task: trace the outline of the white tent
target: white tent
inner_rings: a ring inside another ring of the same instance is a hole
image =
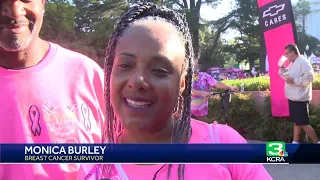
[[[310,58],[312,58],[317,57],[312,53],[310,56]]]
[[[269,55],[266,55],[265,66],[265,71],[268,72],[269,70],[268,56]]]
[[[319,60],[319,56],[318,58],[312,53],[309,58],[311,63],[313,64],[316,63],[320,63],[318,62]]]

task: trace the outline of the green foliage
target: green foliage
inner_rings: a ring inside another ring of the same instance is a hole
[[[246,116],[257,117],[258,114],[255,109],[254,101],[250,100],[250,95],[238,94],[235,95],[233,95],[231,99],[231,103],[229,107],[228,112],[226,115],[227,119],[224,119],[223,116],[221,101],[219,96],[212,97],[209,101],[209,111],[208,118],[212,120],[219,120],[219,123],[227,123],[234,128],[238,130],[238,132],[242,134],[247,130],[253,128],[252,123],[253,122],[248,121],[248,117]],[[247,104],[244,107],[243,104]],[[228,120],[228,122],[225,121]]]
[[[267,94],[260,94],[265,97],[264,110],[259,110],[256,105],[254,100],[249,98],[250,94],[245,95],[241,94],[235,94],[232,98],[229,109],[227,112],[228,124],[230,126],[237,130],[239,133],[247,139],[264,141],[279,140],[287,142],[292,142],[292,122],[287,118],[279,118],[273,117],[271,113],[271,109],[270,96]],[[226,123],[222,117],[221,103],[219,97],[214,97],[209,100],[209,111],[208,118],[212,121],[216,120],[220,123]],[[319,137],[320,135],[320,107],[316,107],[311,105],[310,110],[310,118],[311,124],[314,128]]]
[[[201,55],[199,61],[203,66],[202,65],[203,70],[205,70],[213,66],[218,67],[222,67],[226,64],[225,63],[230,61],[234,58],[231,53],[225,52],[225,45],[226,43],[218,38],[216,40],[216,36],[220,36],[207,28],[200,31],[200,37],[201,35],[200,43]]]
[[[260,37],[259,35],[253,36],[248,35],[244,35],[240,37],[237,37],[235,43],[231,45],[229,45],[228,51],[232,52],[236,55],[236,59],[239,63],[244,62],[249,63],[251,68],[252,67],[254,66],[254,62],[259,58],[259,50],[260,46],[259,41],[260,41]]]
[[[298,47],[301,53],[305,52],[306,54],[306,55],[310,56],[312,52],[313,53],[317,56],[318,55],[320,55],[320,53],[318,45],[320,45],[320,40],[315,37],[314,37],[303,32],[299,32],[298,30],[298,41],[299,39]],[[306,50],[306,45],[310,46],[308,50]]]
[[[247,91],[266,91],[270,90],[270,80],[269,76],[263,76],[254,78],[239,79],[233,80],[229,80],[221,81],[229,85],[238,87],[240,90],[242,82],[244,85],[244,90]],[[312,85],[314,91],[315,90],[320,90],[320,74],[316,74]]]
[[[294,15],[295,15],[295,19],[298,23],[302,25],[302,31],[304,31],[305,27],[305,19],[307,15],[311,12],[310,1],[308,0],[299,0],[297,4],[293,7]]]
[[[68,3],[69,2],[65,2],[61,1],[63,2],[47,2],[45,6],[44,22],[42,28],[42,32],[41,30],[40,36],[47,40],[56,39],[61,40],[59,39],[74,40],[75,36],[76,36],[74,32],[73,31],[74,22],[74,17],[77,12],[77,9],[73,6]]]
[[[265,91],[270,89],[270,81],[268,76],[263,76],[259,77],[253,78],[240,79],[232,80],[228,80],[222,81],[225,83],[232,86],[237,86],[240,90],[242,82],[244,85],[244,90],[247,91]]]
[[[234,19],[234,12],[236,11],[232,11],[232,12],[221,18],[215,21],[204,21],[200,30],[200,45],[201,53],[199,61],[203,66],[202,67],[208,68],[214,66],[224,67],[225,63],[230,61],[235,58],[235,56],[233,52],[227,50],[227,41],[223,40],[221,37],[224,32],[230,27],[234,24],[235,20]]]
[[[305,32],[306,26],[306,18],[311,12],[311,5],[309,0],[299,0],[296,5],[293,6],[294,15],[298,38],[298,42],[299,50],[302,52],[306,52],[307,55],[310,56],[312,52],[316,55],[320,55],[320,50],[319,52],[318,46],[320,43],[319,39],[316,38],[310,35]],[[308,45],[310,50],[306,50],[306,45]]]
[[[164,5],[179,11],[185,14],[192,34],[194,47],[196,54],[200,54],[199,62],[206,68],[214,66],[218,66],[222,67],[228,64],[234,64],[229,62],[236,62],[248,61],[252,66],[259,56],[259,52],[265,51],[263,45],[259,47],[259,44],[264,44],[263,38],[260,43],[258,19],[256,0],[235,0],[233,10],[222,17],[213,21],[206,21],[198,17],[203,4],[216,8],[223,0],[187,0],[183,1],[173,0],[155,0],[157,4]],[[114,26],[120,17],[130,5],[139,1],[137,0],[71,0],[47,0],[44,17],[43,27],[40,35],[43,39],[57,43],[62,46],[86,55],[93,59],[102,66],[105,54],[105,50],[110,34],[114,30]],[[298,29],[299,47],[303,53],[305,50],[305,45],[308,44],[310,48],[310,52],[306,52],[309,56],[313,51],[317,56],[320,52],[317,48],[320,41],[306,34]],[[236,31],[241,35],[232,42],[228,42],[222,38],[224,33],[231,29]],[[306,11],[307,5],[296,8],[296,17],[302,18],[309,11]],[[261,57],[265,57],[263,52]]]
[[[239,63],[244,62],[248,62],[250,65],[250,67],[253,67],[255,60],[259,59],[260,45],[260,27],[259,27],[257,1],[255,0],[237,0],[235,1],[237,8],[234,14],[235,20],[234,24],[231,27],[240,32],[240,37],[235,38],[235,43],[229,45],[227,51],[232,52],[236,55],[236,59]]]
[[[105,54],[105,49],[108,43],[109,37],[121,15],[126,11],[128,7],[134,3],[139,2],[136,0],[85,0],[47,0],[43,27],[40,36],[46,40],[57,43],[62,46],[88,56],[103,66],[103,61]],[[207,0],[187,1],[167,0],[169,1],[155,0],[157,4],[165,5],[182,12],[186,14],[187,19],[193,39],[192,38],[196,57],[199,51],[199,40],[198,36],[201,4],[208,4],[214,7],[222,1],[220,0]]]
[[[314,81],[313,79],[313,83],[312,86],[314,87],[312,87],[314,91],[315,90],[320,90],[320,75],[316,75]]]

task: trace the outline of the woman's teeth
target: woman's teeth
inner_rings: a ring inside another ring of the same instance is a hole
[[[130,99],[126,99],[127,102],[130,107],[139,108],[147,107],[151,105],[151,103],[147,102],[135,101]]]

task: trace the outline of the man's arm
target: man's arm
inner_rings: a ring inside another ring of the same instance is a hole
[[[300,86],[307,86],[313,82],[314,76],[314,72],[312,67],[309,63],[305,63],[302,67],[302,75],[299,77],[293,79],[294,84]]]
[[[227,90],[231,90],[231,88],[232,86],[227,85],[221,82],[217,82],[215,85],[217,88]]]
[[[198,90],[192,90],[192,95],[205,97],[209,95],[211,93],[207,92]]]
[[[284,73],[286,73],[288,71],[285,67],[284,65],[280,67],[279,72],[278,72],[281,77],[285,80],[286,80],[286,76],[285,78]]]
[[[216,80],[212,77],[209,75],[207,75],[207,81],[210,85],[212,88],[216,88],[215,87],[220,89],[233,91],[237,92],[238,90],[238,88],[236,87],[230,86]]]
[[[215,86],[220,89],[228,90],[236,92],[240,90],[238,88],[234,86],[230,86],[221,82],[217,82]]]

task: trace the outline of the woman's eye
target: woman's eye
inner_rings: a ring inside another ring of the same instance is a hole
[[[121,68],[125,69],[130,68],[132,68],[132,65],[128,64],[119,64],[118,66]]]
[[[34,0],[23,0],[24,3],[30,3]]]
[[[158,68],[156,69],[154,69],[153,72],[160,74],[165,74],[169,73],[166,69]]]

